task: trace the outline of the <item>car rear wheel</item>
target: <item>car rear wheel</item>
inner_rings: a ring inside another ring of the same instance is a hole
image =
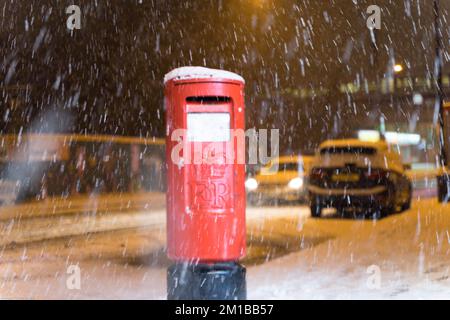
[[[386,217],[399,211],[399,194],[396,190],[394,186],[395,185],[389,185],[388,188],[387,196],[385,204],[383,205],[381,210],[382,214],[382,218]]]
[[[406,197],[406,201],[403,203],[401,208],[403,212],[404,211],[409,210],[411,208],[412,194],[412,188],[411,184],[409,184],[408,189],[408,196]]]
[[[409,201],[403,204],[402,207],[402,211],[405,211],[410,209],[411,207],[411,200],[409,200]]]
[[[390,205],[389,206],[380,208],[379,211],[379,218],[385,218],[389,216],[390,215],[395,213],[395,207]]]

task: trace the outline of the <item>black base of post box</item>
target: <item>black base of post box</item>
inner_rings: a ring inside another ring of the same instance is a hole
[[[449,201],[450,197],[450,177],[448,174],[444,174],[437,177],[438,197],[438,201],[441,202],[447,203]]]
[[[218,263],[208,264],[200,263],[196,264],[182,263],[176,263],[169,267],[167,273],[167,296],[168,300],[246,300],[246,268],[235,262],[226,263]]]

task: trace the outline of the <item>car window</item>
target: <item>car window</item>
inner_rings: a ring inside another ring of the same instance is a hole
[[[321,149],[320,152],[321,155],[338,155],[353,154],[358,155],[356,154],[367,155],[373,155],[377,152],[375,148],[367,147],[327,147]]]

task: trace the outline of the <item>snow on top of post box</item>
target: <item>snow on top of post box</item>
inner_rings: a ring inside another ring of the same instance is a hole
[[[235,73],[223,70],[206,68],[204,67],[182,67],[173,70],[165,75],[164,80],[164,84],[173,79],[177,80],[200,79],[218,78],[239,81],[245,84],[245,80],[239,75]]]

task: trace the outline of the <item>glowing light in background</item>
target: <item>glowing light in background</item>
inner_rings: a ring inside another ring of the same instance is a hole
[[[387,143],[402,146],[414,145],[418,145],[421,141],[421,136],[418,134],[411,133],[389,132],[385,132],[385,138]],[[375,142],[380,141],[381,137],[379,132],[375,130],[359,130],[358,133],[358,139],[364,141],[371,142]]]
[[[394,71],[395,73],[399,73],[403,71],[403,66],[399,64],[395,64],[394,67]]]

